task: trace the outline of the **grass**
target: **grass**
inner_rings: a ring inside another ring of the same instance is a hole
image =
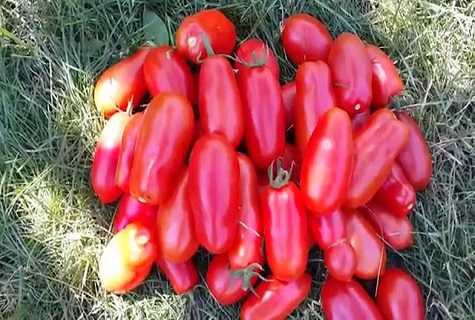
[[[75,0],[48,1],[4,0],[0,11],[0,318],[27,319],[237,319],[238,307],[221,308],[206,291],[204,285],[187,296],[176,296],[163,276],[154,269],[144,285],[133,293],[119,297],[108,294],[101,289],[97,277],[97,258],[110,235],[109,230],[114,208],[101,206],[91,190],[89,179],[92,152],[103,122],[98,116],[90,99],[91,89],[98,74],[108,66],[144,43],[141,14],[147,1]],[[149,5],[174,31],[182,18],[205,7],[222,8],[238,26],[240,39],[255,35],[267,41],[277,53],[283,70],[282,81],[292,79],[295,69],[286,59],[279,42],[279,26],[283,18],[295,12],[309,12],[326,23],[334,37],[343,31],[357,32],[363,38],[384,48],[397,63],[406,84],[406,91],[394,103],[395,107],[409,110],[419,122],[433,154],[434,175],[428,190],[419,194],[415,213],[411,216],[416,232],[414,246],[407,251],[389,254],[393,264],[407,266],[419,282],[424,294],[428,319],[473,319],[475,312],[475,96],[475,7],[474,1],[410,0],[353,1],[347,0],[328,1],[320,0],[227,0],[209,1],[161,0]],[[324,274],[320,253],[313,251],[311,271],[314,278],[312,294],[292,315],[293,319],[322,319],[319,293]],[[197,260],[203,275],[208,257],[202,254]]]

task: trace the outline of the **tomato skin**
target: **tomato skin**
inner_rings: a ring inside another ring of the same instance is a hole
[[[335,95],[337,99],[337,105],[348,112],[352,116],[358,113],[364,112],[370,108],[372,97],[372,67],[370,58],[364,44],[358,36],[344,31],[332,44],[329,55],[328,62],[334,84]]]
[[[231,65],[225,57],[219,56],[213,56],[206,59],[201,66],[199,78],[200,85],[199,98],[199,106],[200,122],[204,133],[218,133],[222,135],[226,138],[233,148],[236,148],[242,140],[244,132],[244,123],[241,99],[236,79]]]
[[[304,273],[308,257],[307,219],[304,201],[303,197],[298,188],[291,180],[287,185],[279,188],[272,187],[272,184],[265,187],[260,196],[263,226],[265,243],[266,259],[273,274],[279,279],[283,281],[291,281],[298,278]]]
[[[240,197],[239,192],[240,182],[239,163],[237,153],[222,135],[214,134],[206,134],[196,142],[192,150],[189,161],[189,171],[188,196],[194,217],[196,234],[200,244],[213,254],[220,254],[228,251],[232,244],[237,231],[238,221],[240,213],[239,209]]]
[[[122,194],[122,189],[117,186],[115,179],[120,152],[121,140],[124,131],[130,119],[128,115],[124,113],[116,113],[109,119],[101,132],[94,152],[90,175],[91,186],[98,197],[103,204],[111,203],[117,200]]]
[[[176,263],[184,262],[190,259],[198,251],[199,243],[196,234],[193,213],[190,206],[187,191],[189,172],[187,167],[184,167],[176,178],[177,180],[175,187],[171,194],[159,208],[156,221],[158,242],[160,247],[160,251],[165,258],[171,262]]]
[[[128,193],[124,193],[119,202],[115,216],[113,222],[113,232],[116,233],[120,231],[125,228],[128,224],[134,223],[142,225],[149,227],[153,227],[155,223],[157,217],[158,207],[142,203],[131,197]]]
[[[282,168],[287,171],[292,170],[291,180],[295,183],[300,183],[300,178],[302,163],[302,158],[296,146],[290,143],[286,143],[284,153],[282,156]],[[277,167],[274,167],[274,174],[277,174]]]
[[[356,135],[363,131],[368,126],[371,113],[369,109],[361,113],[355,114],[351,119],[352,128],[354,135]]]
[[[386,207],[376,201],[372,200],[364,206],[365,217],[373,227],[376,232],[395,250],[401,250],[409,248],[413,243],[413,230],[411,222],[407,216],[396,216]]]
[[[416,198],[416,194],[414,189],[405,176],[401,168],[397,162],[394,162],[392,166],[390,175],[376,193],[374,198],[378,200],[380,203],[384,203],[387,208],[396,216],[401,217],[406,216],[411,212],[415,205]]]
[[[262,231],[262,224],[258,190],[257,187],[257,175],[254,166],[248,157],[242,153],[238,153],[239,168],[240,174],[240,210],[239,219],[241,223],[237,226],[237,231],[232,244],[228,252],[229,263],[232,269],[241,269],[245,268],[251,264],[259,262],[261,254],[261,246],[263,238]]]
[[[310,291],[312,279],[308,273],[304,273],[296,279],[287,283],[280,282],[275,276],[271,276],[268,280],[260,283],[255,290],[257,295],[252,294],[247,298],[242,306],[240,316],[240,320],[261,320],[265,319],[284,320],[306,299]]]
[[[361,279],[366,280],[375,279],[378,275],[382,275],[385,271],[387,255],[384,244],[376,232],[366,220],[358,209],[345,210],[348,240],[355,252],[357,261],[356,265],[355,276]]]
[[[259,39],[255,38],[251,38],[243,42],[238,48],[236,52],[236,56],[237,60],[234,65],[237,70],[238,75],[243,68],[247,68],[247,66],[238,61],[243,61],[248,64],[253,64],[257,62],[264,62],[272,71],[275,77],[279,80],[279,65],[277,60],[272,50],[268,47],[266,43]],[[259,61],[254,61],[254,55],[258,60]]]
[[[330,275],[336,279],[340,281],[345,281],[347,282],[351,280],[355,272],[356,268],[356,254],[352,246],[345,240],[330,247],[324,252],[324,261]]]
[[[143,122],[143,113],[140,112],[133,115],[126,126],[122,135],[117,166],[115,180],[116,185],[124,191],[125,193],[129,193],[130,173],[132,169],[135,149],[138,134]]]
[[[398,156],[397,161],[409,182],[411,183],[416,191],[421,191],[426,189],[432,175],[432,160],[428,145],[417,123],[405,112],[400,111],[395,113],[399,121],[403,122],[409,129],[409,138],[407,143]]]
[[[346,112],[338,108],[333,108],[324,113],[319,124],[310,138],[302,164],[301,179],[301,188],[307,208],[315,215],[321,215],[330,213],[336,210],[342,205],[345,200],[347,191],[350,184],[354,162],[354,149],[350,118]]]
[[[405,124],[396,120],[393,113],[388,109],[384,108],[377,111],[371,115],[369,126],[355,137],[355,158],[353,174],[344,207],[354,208],[365,205],[376,193],[390,175],[392,166],[395,161],[397,156],[407,143],[409,135],[409,130]]]
[[[237,39],[236,30],[234,24],[219,10],[212,9],[210,10],[203,10],[187,17],[183,19],[176,33],[176,46],[178,51],[185,57],[194,63],[198,63],[200,60],[204,60],[208,55],[202,39],[202,34],[206,37],[210,44],[212,49],[215,54],[231,54],[235,46]]]
[[[257,169],[266,170],[269,166],[276,158],[284,153],[285,145],[285,121],[283,101],[278,80],[273,74],[271,69],[266,66],[261,67],[246,68],[238,76],[238,83],[243,105],[246,147],[248,151],[248,155],[255,165]]]
[[[174,290],[178,294],[184,294],[192,290],[198,283],[199,279],[199,275],[197,270],[192,259],[185,261],[187,262],[175,263],[171,262],[165,258],[159,253],[155,261],[157,266],[170,282]]]
[[[372,68],[372,105],[376,108],[382,108],[387,106],[392,98],[401,92],[404,88],[404,86],[397,69],[393,62],[386,53],[385,53],[379,48],[370,44],[366,44],[367,51],[371,60]]]
[[[126,111],[130,101],[134,108],[138,106],[147,93],[143,70],[143,62],[152,48],[146,47],[142,47],[136,51],[133,55],[122,60],[111,66],[100,75],[94,87],[94,102],[97,109],[104,117],[108,119],[119,110]]]
[[[99,262],[99,276],[102,286],[108,291],[117,294],[121,294],[132,290],[140,284],[145,279],[149,272],[157,253],[157,248],[156,241],[153,236],[153,232],[149,227],[133,223],[128,225],[116,234],[113,237],[105,247],[101,255]]]
[[[301,155],[304,156],[311,136],[325,112],[336,106],[336,99],[331,78],[330,70],[327,64],[321,61],[316,62],[310,61],[300,65],[297,71],[296,80],[297,93],[294,107],[295,127],[296,142]]]
[[[330,276],[324,282],[321,293],[322,308],[326,320],[358,320],[362,319],[369,320],[383,320],[380,312],[371,298],[360,284],[354,280],[347,282],[339,281]]]
[[[291,81],[281,87],[284,108],[285,120],[285,127],[288,131],[294,124],[294,107],[296,98],[297,88],[295,81]]]
[[[326,62],[330,49],[333,40],[326,26],[319,20],[307,14],[295,14],[284,20],[281,38],[284,49],[287,55],[292,62],[299,65],[306,61],[317,61],[321,60]]]
[[[185,162],[185,158],[190,147],[195,129],[195,124],[193,110],[189,102],[183,95],[176,93],[163,93],[153,98],[145,112],[143,123],[137,139],[130,181],[130,195],[142,202],[154,205],[159,205],[164,202],[171,192],[173,187],[172,181]]]
[[[143,65],[145,81],[150,94],[154,97],[163,92],[175,92],[184,95],[190,103],[193,103],[196,99],[195,87],[191,70],[183,56],[177,51],[171,47],[166,45],[158,46],[151,50]]]
[[[376,303],[384,318],[388,320],[404,320],[406,319],[421,320],[425,319],[425,306],[423,297],[420,289],[415,279],[408,273],[401,269],[392,268],[387,270],[384,276],[380,277],[379,282],[378,289],[376,293]]]

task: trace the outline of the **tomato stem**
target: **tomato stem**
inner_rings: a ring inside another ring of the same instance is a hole
[[[289,171],[285,170],[282,166],[282,157],[278,157],[269,167],[268,170],[268,177],[270,186],[276,189],[278,189],[282,188],[288,184],[291,178],[293,167],[293,165]],[[277,166],[277,174],[275,178],[274,177],[274,167],[275,163]]]
[[[251,280],[255,277],[263,278],[260,273],[265,269],[258,263],[252,263],[245,268],[236,270],[231,270],[231,275],[230,280],[228,284],[228,289],[230,288],[234,280],[237,278],[241,279],[243,283],[242,290],[246,291],[249,290],[254,293],[254,289]],[[230,268],[229,263],[227,268]]]
[[[208,57],[213,56],[215,55],[214,50],[213,50],[211,45],[208,39],[204,33],[202,33],[201,36],[203,43],[205,47],[206,51]]]

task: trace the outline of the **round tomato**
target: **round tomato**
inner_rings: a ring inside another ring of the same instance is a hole
[[[264,63],[266,65],[271,69],[277,79],[279,78],[279,65],[276,58],[274,54],[266,44],[261,40],[256,38],[252,38],[243,42],[238,48],[236,52],[236,56],[237,60],[234,65],[238,73],[244,68],[246,68],[246,64]]]
[[[113,222],[113,232],[116,233],[123,229],[128,225],[132,223],[136,223],[152,228],[155,224],[157,216],[158,208],[157,206],[153,206],[143,203],[142,203],[131,197],[128,193],[124,193],[119,202],[115,216]]]
[[[159,253],[155,261],[159,269],[166,277],[170,282],[174,290],[178,294],[183,294],[188,292],[192,290],[198,283],[199,279],[199,275],[197,270],[192,260],[192,259],[185,261],[187,262],[175,263],[171,262],[165,258]]]

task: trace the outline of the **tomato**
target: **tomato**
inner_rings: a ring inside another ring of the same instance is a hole
[[[185,96],[191,104],[196,100],[195,85],[193,81],[193,76],[190,68],[185,59],[178,51],[167,45],[158,46],[151,50],[144,63],[144,75],[147,87],[151,95],[154,97],[163,92],[172,92],[179,93]]]
[[[416,194],[414,189],[405,176],[401,168],[396,161],[394,162],[391,168],[390,175],[376,193],[374,198],[385,205],[395,216],[406,216],[411,212],[414,207],[416,198]]]
[[[296,83],[295,81],[291,81],[281,87],[284,108],[285,122],[285,127],[287,131],[293,127],[294,123],[294,107],[296,98],[296,94],[297,90]]]
[[[345,210],[347,225],[347,230],[348,240],[355,252],[357,261],[356,265],[355,276],[361,279],[366,280],[374,279],[379,275],[384,274],[386,263],[386,250],[384,244],[376,232],[366,220],[358,209]]]
[[[242,106],[241,99],[236,79],[231,65],[225,57],[219,56],[213,56],[205,59],[201,66],[199,84],[200,89],[199,102],[200,123],[204,133],[217,133],[222,135],[226,138],[233,148],[237,147],[241,141],[244,133],[244,127]]]
[[[380,312],[371,298],[360,284],[354,280],[347,282],[339,281],[330,276],[324,282],[321,293],[321,297],[323,313],[326,320],[359,320],[363,319],[368,320],[383,320]]]
[[[133,163],[134,154],[137,138],[139,131],[143,123],[143,113],[141,112],[133,115],[130,120],[127,124],[122,135],[116,172],[115,178],[115,182],[118,187],[122,189],[126,193],[130,192],[129,191],[130,173],[132,169]]]
[[[194,133],[194,117],[193,110],[189,102],[183,95],[175,93],[163,93],[153,98],[145,112],[143,123],[137,139],[130,181],[130,195],[142,202],[158,205],[164,202],[172,191],[174,179],[185,162],[185,158],[190,147]]]
[[[290,177],[287,171],[279,168],[277,178],[270,180],[270,185],[266,186],[260,195],[262,217],[265,243],[266,259],[269,265],[271,272],[279,279],[283,281],[291,281],[298,278],[304,273],[308,257],[307,220],[304,199],[298,188],[293,182],[289,181]]]
[[[256,294],[252,294],[247,298],[242,306],[240,316],[240,320],[259,320],[263,319],[284,320],[306,299],[310,291],[312,280],[310,274],[304,273],[296,279],[287,283],[283,283],[273,276],[259,284],[256,289]]]
[[[189,172],[187,167],[184,167],[180,173],[176,178],[177,182],[174,189],[171,194],[160,207],[158,212],[158,216],[156,220],[157,230],[157,236],[160,247],[160,251],[165,258],[171,262],[178,263],[187,261],[198,251],[199,243],[196,234],[193,213],[190,206],[187,191]]]
[[[256,38],[252,38],[243,42],[238,48],[236,52],[236,56],[237,60],[234,65],[234,66],[238,73],[244,68],[246,68],[246,64],[264,63],[266,65],[271,69],[274,75],[278,80],[279,76],[279,65],[277,60],[274,54],[270,48],[261,40]]]
[[[153,231],[146,226],[132,223],[128,225],[116,234],[109,242],[104,249],[99,260],[99,276],[101,284],[107,291],[117,294],[125,293],[134,289],[147,277],[157,253],[157,247],[155,239],[153,237]]]
[[[416,191],[421,191],[426,188],[432,175],[432,164],[431,155],[426,141],[417,123],[406,113],[402,111],[396,112],[396,117],[409,128],[409,138],[407,143],[398,156],[397,161],[409,182],[411,183]]]
[[[261,255],[261,245],[263,241],[262,230],[262,224],[259,200],[259,195],[257,187],[257,177],[255,169],[252,163],[248,157],[242,153],[238,153],[239,168],[240,176],[240,204],[239,225],[233,242],[228,252],[229,263],[232,269],[242,269],[254,263],[258,263]]]
[[[103,204],[107,204],[116,201],[122,194],[122,189],[117,186],[115,179],[120,151],[121,139],[124,131],[130,119],[130,117],[125,113],[120,112],[113,115],[107,122],[100,135],[94,152],[90,175],[91,185],[93,189]]]
[[[241,271],[235,271],[230,266],[228,258],[226,254],[222,254],[214,257],[208,267],[206,276],[206,280],[209,290],[220,305],[230,305],[236,303],[247,295],[251,286],[254,286],[258,279],[257,274],[251,277],[248,284],[245,284],[239,276]],[[258,273],[260,271],[256,268],[254,272]]]
[[[316,62],[306,62],[300,65],[297,72],[296,79],[297,93],[294,107],[295,127],[295,133],[297,145],[302,156],[306,153],[308,142],[317,125],[325,112],[336,106],[336,100],[331,79],[330,71],[327,64],[321,61]]]
[[[302,163],[302,159],[300,154],[296,146],[290,143],[286,143],[284,153],[282,156],[282,162],[281,164],[283,169],[289,172],[291,171],[291,179],[295,184],[300,183],[300,176]],[[273,170],[274,175],[278,174],[276,165],[275,167],[274,165]],[[266,177],[268,183],[268,177]]]
[[[336,279],[342,281],[350,281],[355,273],[357,261],[355,252],[352,246],[345,240],[330,247],[324,252],[324,261],[330,275]]]
[[[283,100],[278,80],[268,66],[247,68],[237,76],[242,99],[245,130],[245,141],[249,156],[255,165],[257,169],[267,170],[270,164],[278,157],[284,153],[285,145],[285,124]]]
[[[395,250],[402,250],[410,247],[413,243],[413,230],[411,222],[407,216],[396,216],[392,214],[389,209],[376,201],[372,200],[364,207],[365,217],[370,223],[378,234]]]
[[[131,102],[133,108],[138,106],[147,93],[147,90],[143,73],[143,63],[151,48],[144,47],[137,50],[133,55],[118,62],[107,69],[99,76],[94,88],[94,102],[97,109],[105,118],[109,118],[115,113],[120,110],[125,111]]]
[[[358,113],[364,112],[370,108],[372,97],[372,67],[370,58],[364,44],[358,36],[347,32],[344,32],[334,41],[329,53],[328,64],[331,70],[335,93],[337,100],[337,105],[348,112],[352,116]]]
[[[350,118],[346,112],[338,108],[332,108],[323,115],[317,127],[311,137],[304,157],[302,162],[301,181],[301,188],[307,208],[315,215],[327,214],[336,210],[342,205],[345,200],[347,191],[350,183],[353,170],[354,158],[354,148]]]
[[[289,59],[294,63],[299,65],[306,61],[326,61],[329,53],[332,42],[332,38],[328,30],[322,22],[307,14],[299,13],[300,14],[295,14],[284,20],[281,38],[284,49]]]
[[[210,10],[203,10],[187,17],[182,21],[176,33],[176,41],[177,50],[186,58],[195,63],[205,59],[208,55],[203,38],[205,36],[215,54],[231,54],[235,46],[237,38],[236,31],[234,24],[219,10],[212,9]]]
[[[382,50],[375,46],[370,44],[366,44],[366,48],[372,63],[372,105],[377,108],[382,108],[387,106],[392,98],[401,92],[405,88],[399,75],[398,71],[393,62]]]
[[[194,216],[196,234],[201,245],[211,253],[216,254],[224,253],[229,250],[237,233],[238,220],[240,214],[239,210],[240,196],[239,192],[240,182],[240,176],[238,156],[236,152],[223,136],[216,134],[206,134],[196,142],[192,150],[189,161],[189,171],[188,196]]]
[[[157,266],[170,282],[174,290],[178,294],[183,294],[188,292],[192,290],[198,283],[199,279],[199,275],[197,270],[192,260],[192,259],[179,263],[174,263],[169,261],[160,254],[159,253],[155,261]]]
[[[396,158],[408,141],[409,131],[405,124],[396,120],[391,110],[383,108],[371,115],[368,127],[363,131],[356,135],[355,140],[355,159],[353,173],[345,204],[345,207],[354,208],[365,205],[372,198],[390,175],[392,166]]]
[[[268,174],[268,173],[263,171],[259,171],[258,173],[257,171],[257,183],[259,196],[261,194],[265,187],[269,185]]]
[[[407,319],[416,320],[421,320],[425,319],[425,305],[421,291],[415,279],[408,273],[401,269],[393,268],[387,270],[384,276],[380,277],[376,295],[376,302],[379,309],[384,318],[388,320],[403,320]]]
[[[115,216],[113,222],[113,232],[116,233],[120,231],[130,224],[133,223],[141,224],[150,228],[154,226],[157,217],[158,207],[142,203],[131,197],[128,193],[124,193],[119,202]]]
[[[364,112],[355,114],[351,119],[352,128],[354,135],[358,134],[362,131],[368,126],[371,113],[369,109],[365,111]]]

